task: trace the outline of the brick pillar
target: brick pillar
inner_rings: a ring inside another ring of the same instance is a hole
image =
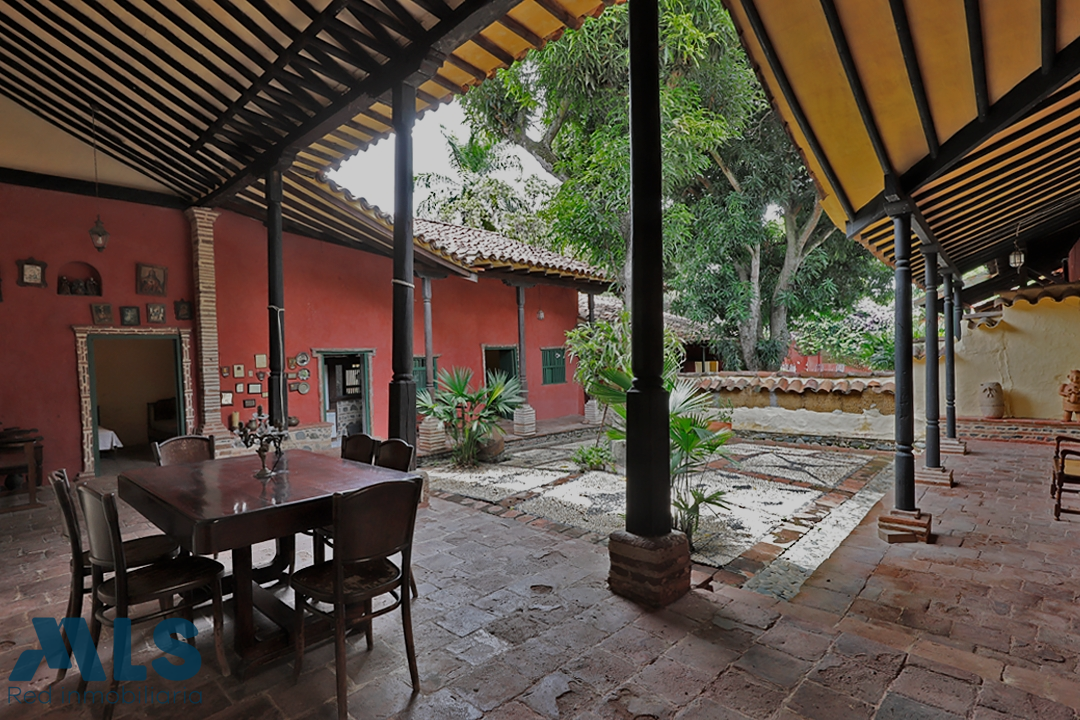
[[[221,421],[219,356],[214,243],[213,225],[220,211],[211,208],[191,207],[184,212],[191,225],[195,290],[195,318],[198,353],[197,360],[200,395],[198,420],[195,432],[201,435],[214,435],[219,449],[231,446],[232,435]]]

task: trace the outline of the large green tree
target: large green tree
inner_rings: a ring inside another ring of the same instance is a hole
[[[736,349],[729,361],[753,369],[778,363],[789,341],[789,316],[811,302],[834,304],[850,290],[858,294],[863,283],[862,251],[832,231],[807,172],[764,98],[728,16],[718,0],[661,0],[661,108],[668,280],[680,312],[711,323],[719,344],[731,343]],[[561,183],[543,212],[550,228],[546,242],[609,268],[626,288],[632,280],[626,268],[629,227],[628,7],[619,4],[548,46],[474,90],[462,100],[472,128],[526,149]]]

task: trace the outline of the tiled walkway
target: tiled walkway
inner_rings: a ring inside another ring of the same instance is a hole
[[[929,489],[920,500],[942,537],[938,546],[887,546],[875,537],[874,511],[790,603],[713,581],[713,591],[699,588],[666,610],[649,612],[611,595],[605,586],[607,559],[603,546],[491,512],[496,507],[434,499],[420,515],[416,564],[421,592],[414,615],[423,693],[411,696],[397,616],[376,621],[374,651],[350,642],[350,712],[353,718],[622,718],[842,720],[849,718],[930,719],[1075,718],[1080,699],[1074,668],[1080,641],[1074,605],[1079,557],[1074,551],[1080,522],[1052,522],[1045,481],[1049,450],[984,443],[957,464],[958,489]],[[298,685],[286,664],[243,681],[218,675],[208,637],[199,637],[205,665],[184,687],[202,703],[120,706],[116,717],[303,718],[334,717],[332,649],[324,646],[310,653]],[[61,614],[66,591],[66,560],[52,503],[47,508],[4,517],[0,532],[0,667],[5,679],[21,650],[37,646],[28,618]],[[51,706],[18,706],[4,702],[0,717],[99,717],[98,712],[62,704],[63,693],[76,685],[72,676],[53,689]],[[136,635],[134,663],[148,663],[147,636]],[[150,671],[148,682],[132,686],[179,691]],[[42,668],[31,687],[43,688],[53,673]]]

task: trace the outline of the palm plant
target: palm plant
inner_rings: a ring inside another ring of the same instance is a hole
[[[447,429],[453,443],[452,455],[457,465],[474,466],[483,442],[494,433],[502,432],[497,423],[502,416],[509,413],[523,403],[519,380],[499,370],[487,373],[486,384],[474,390],[472,386],[473,371],[465,366],[440,370],[434,396],[425,389],[418,393],[417,406],[422,414],[431,416],[442,422]]]
[[[700,391],[691,380],[678,379],[669,383],[670,476],[672,489],[673,525],[684,533],[693,549],[693,538],[700,524],[702,510],[707,508],[714,513],[728,507],[723,500],[724,491],[708,492],[702,483],[694,481],[704,470],[709,461],[731,437],[730,431],[714,431],[709,429],[710,422],[720,414],[711,404],[710,395]],[[588,392],[609,407],[615,416],[608,434],[612,440],[626,439],[626,396],[632,385],[632,376],[621,370],[608,368],[599,371],[599,380],[590,385]]]

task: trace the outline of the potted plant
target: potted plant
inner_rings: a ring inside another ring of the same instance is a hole
[[[452,455],[456,463],[463,466],[475,465],[482,451],[493,437],[500,441],[502,431],[497,423],[502,416],[511,412],[523,403],[519,381],[501,371],[488,372],[485,385],[472,389],[473,370],[462,367],[440,370],[436,388],[433,395],[425,389],[418,393],[417,406],[421,413],[435,418],[443,423],[452,441]]]

